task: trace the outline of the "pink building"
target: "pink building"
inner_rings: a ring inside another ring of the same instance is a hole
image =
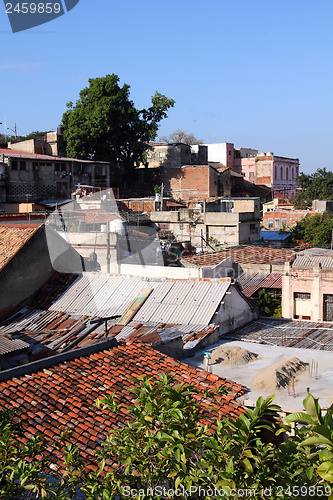
[[[274,193],[274,198],[294,198],[297,194],[298,185],[295,178],[299,175],[299,158],[289,158],[277,156],[270,152],[267,153],[260,153],[254,158],[241,158],[242,172],[246,180],[255,184],[265,185],[271,188]]]

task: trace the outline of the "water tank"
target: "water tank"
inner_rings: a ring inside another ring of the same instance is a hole
[[[109,222],[109,231],[123,236],[127,234],[127,223],[124,221],[120,219],[116,219],[114,220]]]

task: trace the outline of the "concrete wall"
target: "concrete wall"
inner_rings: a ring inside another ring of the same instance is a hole
[[[213,323],[219,324],[220,330],[220,335],[229,332],[246,324],[258,317],[257,311],[253,309],[245,298],[235,285],[231,285],[223,300],[223,301],[217,313],[212,320]]]
[[[176,279],[201,278],[202,277],[202,271],[200,268],[192,267],[177,267],[155,266],[145,266],[126,264],[120,264],[118,267],[118,273],[123,275],[140,276],[151,278],[159,278],[163,277],[167,278]]]
[[[221,163],[227,167],[233,169],[234,159],[234,143],[217,143],[213,144],[206,144],[208,151],[208,162],[217,162]]]
[[[210,212],[202,213],[199,211],[186,209],[178,212],[153,212],[151,217],[152,221],[159,225],[162,229],[172,231],[176,238],[184,241],[190,239],[193,244],[197,245],[202,244],[201,233],[205,239],[213,238],[221,243],[236,244],[247,243],[255,241],[259,236],[259,218],[255,219],[253,212],[240,213],[230,212]]]
[[[117,255],[117,251],[116,247],[117,243],[117,235],[114,233],[109,233],[109,264],[107,256],[108,252],[107,241],[107,232],[91,232],[83,233],[67,232],[65,233],[58,233],[84,258],[90,258],[91,253],[95,252],[97,256],[97,262],[101,267],[100,271],[103,272],[118,273]]]

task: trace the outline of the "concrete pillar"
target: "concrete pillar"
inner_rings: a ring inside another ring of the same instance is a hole
[[[312,295],[311,298],[312,306],[312,310],[311,319],[314,321],[322,321],[323,313],[322,314],[321,288],[321,268],[319,263],[316,263],[313,267]]]
[[[284,266],[282,278],[282,317],[287,318],[293,318],[293,312],[294,304],[291,283],[291,272],[292,268],[290,263],[285,263]]]

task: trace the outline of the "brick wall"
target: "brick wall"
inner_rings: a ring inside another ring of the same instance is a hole
[[[122,200],[117,200],[117,205],[120,211],[128,211],[129,209],[133,211],[134,212],[146,212],[150,215],[153,210],[154,212],[154,200],[152,199],[132,199],[134,200],[128,199],[124,199]]]
[[[166,186],[166,190],[176,199],[181,199],[185,201],[188,201],[194,198],[202,199],[209,197],[213,197],[218,195],[218,174],[213,168],[206,165],[199,166],[184,166],[180,168],[164,169],[163,174],[163,181]]]
[[[286,212],[266,212],[262,220],[263,226],[267,229],[277,230],[282,229],[282,220],[286,222],[286,228],[288,229],[296,226],[297,222],[304,218],[308,214],[312,216],[317,214],[315,212],[303,211],[291,211],[290,213]],[[269,227],[269,219],[273,220],[273,227]],[[279,222],[274,222],[279,219]]]

